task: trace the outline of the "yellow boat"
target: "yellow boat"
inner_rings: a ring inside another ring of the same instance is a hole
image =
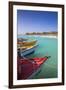
[[[25,50],[33,47],[35,45],[30,45],[32,46],[26,46],[18,47],[18,49]]]
[[[35,45],[37,41],[35,40],[36,41],[26,42],[22,42],[22,45],[25,46],[31,46]]]
[[[19,43],[18,46],[19,47],[27,47],[25,48],[30,47],[36,44],[37,40],[36,40],[34,41],[27,42],[27,41]]]

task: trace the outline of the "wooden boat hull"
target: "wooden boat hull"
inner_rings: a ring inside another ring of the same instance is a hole
[[[24,56],[29,55],[33,53],[34,53],[34,52],[36,49],[38,45],[36,45],[30,48],[28,48],[24,50],[20,50],[20,53],[21,57]]]
[[[35,40],[35,41],[26,42],[28,41],[23,42],[18,42],[17,44],[21,46],[19,47],[27,46],[31,46],[35,45],[37,41]]]
[[[18,77],[17,78],[18,80],[25,79],[30,79],[37,73],[38,73],[39,70],[40,72],[41,67],[43,64],[48,58],[47,57],[39,58],[35,59],[37,58],[30,59],[26,59],[20,58],[18,56],[18,58],[17,62],[18,60],[17,65]]]
[[[27,41],[29,39],[22,38],[18,38],[17,40],[18,44],[20,42]]]

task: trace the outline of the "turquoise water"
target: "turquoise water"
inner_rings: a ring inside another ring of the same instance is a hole
[[[57,76],[57,74],[58,70],[57,72],[58,58],[58,40],[55,38],[48,38],[37,36],[38,37],[34,36],[18,36],[20,37],[27,38],[31,41],[32,40],[37,40],[38,47],[37,47],[35,52],[29,56],[27,56],[31,58],[38,57],[51,56],[51,58],[46,61],[42,66],[41,71],[36,74],[33,78],[34,79],[47,78],[56,78]]]

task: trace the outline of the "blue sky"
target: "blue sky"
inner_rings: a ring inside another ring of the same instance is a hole
[[[17,22],[18,34],[25,34],[27,32],[48,32],[52,31],[50,32],[54,31],[53,32],[57,31],[58,17],[58,13],[57,12],[43,11],[36,11],[32,10],[34,11],[30,10],[17,10]]]

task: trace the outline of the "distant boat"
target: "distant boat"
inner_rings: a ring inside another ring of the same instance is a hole
[[[41,67],[46,60],[50,58],[50,56],[46,56],[42,58],[31,58],[33,59],[24,58],[26,59],[18,57],[17,60],[17,74],[18,72],[17,78],[18,80],[25,79],[29,79],[33,77],[35,75],[40,71]]]
[[[19,38],[18,37],[17,42],[21,42],[29,40],[24,38],[23,38]]]
[[[27,47],[29,48],[23,47],[18,49],[18,56],[22,56],[20,57],[25,56],[31,54],[35,51],[38,45],[35,45],[31,46]]]

